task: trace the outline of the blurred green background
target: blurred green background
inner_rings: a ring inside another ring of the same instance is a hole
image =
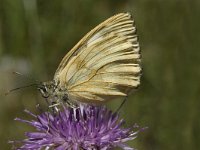
[[[63,0],[0,0],[0,90],[1,94],[0,109],[0,149],[4,150],[12,148],[7,142],[14,139],[22,139],[24,132],[33,129],[28,126],[13,120],[16,117],[28,119],[31,118],[22,111],[26,108],[33,112],[37,112],[35,105],[39,103],[45,107],[43,103],[44,101],[36,90],[31,88],[12,93],[7,96],[2,95],[6,90],[25,85],[32,82],[23,77],[13,75],[11,71],[17,71],[42,81],[51,80],[58,65],[62,58],[87,32],[98,24],[114,14],[121,12],[131,12],[136,22],[142,53],[142,60],[144,72],[139,90],[129,97],[128,101],[121,110],[121,114],[127,122],[127,126],[137,122],[141,126],[148,126],[149,128],[139,135],[138,139],[128,143],[132,146],[140,150],[195,150],[200,149],[200,103],[199,99],[200,93],[200,8],[200,1],[196,0],[103,0],[79,0],[75,1]],[[121,100],[115,100],[107,104],[115,110],[120,104]]]

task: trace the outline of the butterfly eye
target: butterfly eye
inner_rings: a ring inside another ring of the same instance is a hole
[[[47,91],[46,87],[42,88],[43,92],[46,93]]]
[[[39,87],[41,88],[37,88],[39,89],[41,93],[44,98],[48,98],[49,96],[49,94],[46,87]]]

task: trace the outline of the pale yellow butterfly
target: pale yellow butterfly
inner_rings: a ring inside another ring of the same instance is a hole
[[[71,104],[79,102],[88,103],[99,103],[106,102],[117,97],[126,97],[132,90],[137,88],[140,84],[141,68],[140,62],[141,60],[140,49],[137,35],[136,34],[136,28],[133,19],[129,13],[120,13],[109,18],[97,26],[88,33],[68,52],[61,62],[55,73],[53,81],[45,82],[41,84],[38,88],[42,94],[42,96],[51,100],[51,103],[56,103],[65,102],[71,105]]]

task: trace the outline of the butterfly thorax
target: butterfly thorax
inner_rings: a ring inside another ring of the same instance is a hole
[[[60,104],[58,103],[64,102],[68,103],[69,99],[68,98],[68,94],[67,89],[63,89],[60,87],[58,82],[55,82],[54,80],[52,81],[43,82],[38,88],[40,92],[44,98],[48,99],[49,105]]]

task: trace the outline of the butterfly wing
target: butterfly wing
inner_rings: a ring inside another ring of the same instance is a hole
[[[55,81],[59,82],[61,88],[67,90],[70,101],[71,100],[87,102],[101,102],[109,100],[113,98],[121,96],[126,96],[133,89],[137,88],[140,83],[141,70],[140,61],[140,51],[139,47],[138,38],[136,34],[136,29],[133,21],[130,14],[126,13],[120,13],[108,19],[96,27],[83,37],[62,60],[55,74],[54,79]]]

